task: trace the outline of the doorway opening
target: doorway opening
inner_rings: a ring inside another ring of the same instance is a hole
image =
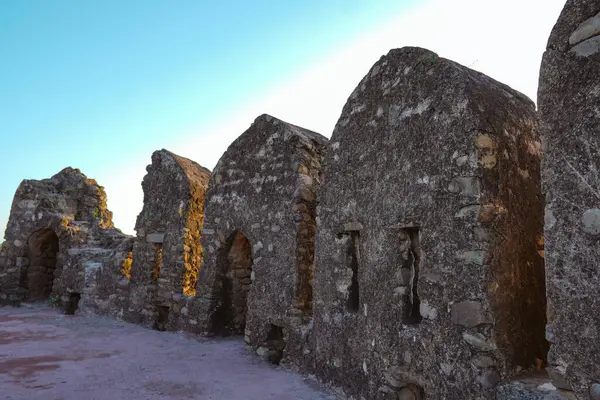
[[[27,255],[29,262],[26,275],[27,301],[38,301],[48,299],[52,291],[54,277],[57,261],[57,254],[59,250],[59,239],[52,229],[43,229],[33,233],[28,240]]]
[[[66,315],[74,315],[78,308],[79,302],[81,298],[81,297],[80,293],[75,292],[71,292],[70,294],[69,292],[69,298],[66,304],[65,305],[65,311],[64,311]]]
[[[253,264],[251,244],[242,232],[237,231],[232,234],[220,250],[217,261],[217,299],[217,307],[212,316],[212,324],[214,333],[222,335],[235,335],[244,334],[246,322],[248,293],[252,282],[252,268]]]
[[[286,345],[284,338],[283,328],[281,326],[270,324],[270,329],[267,336],[267,342],[268,354],[267,352],[268,361],[273,364],[278,365],[283,357],[283,353]]]
[[[164,305],[157,305],[155,308],[155,320],[153,326],[154,330],[162,331],[166,331],[166,326],[168,322],[169,312],[169,307]]]

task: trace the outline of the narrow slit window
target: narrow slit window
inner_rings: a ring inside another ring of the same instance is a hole
[[[348,293],[347,308],[349,311],[356,312],[359,310],[359,284],[358,280],[359,258],[360,235],[359,231],[349,231],[348,257],[352,274],[351,282],[348,288]]]
[[[410,227],[403,229],[408,241],[408,249],[403,268],[407,268],[409,273],[408,291],[406,299],[406,309],[404,323],[409,324],[417,324],[421,322],[422,318],[420,311],[420,301],[418,291],[419,270],[421,257],[420,236],[419,227]]]
[[[153,270],[152,281],[153,283],[157,283],[160,275],[160,268],[161,270],[163,252],[162,243],[155,243],[154,245],[155,251],[154,266]]]
[[[64,309],[66,315],[74,315],[78,308],[79,303],[81,298],[81,294],[76,292],[72,292],[70,293],[69,294],[69,298],[65,306],[65,311]]]

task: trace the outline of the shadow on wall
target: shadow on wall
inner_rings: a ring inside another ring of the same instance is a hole
[[[59,239],[52,229],[43,229],[33,233],[28,240],[27,256],[29,260],[29,265],[23,272],[24,281],[22,286],[28,289],[26,299],[29,301],[36,301],[48,299],[52,291],[54,277],[57,261],[57,254],[59,250]]]
[[[244,334],[247,310],[247,299],[252,281],[252,268],[253,264],[251,244],[242,232],[237,231],[231,235],[219,252],[217,268],[220,274],[216,284],[220,287],[217,288],[218,297],[216,310],[212,317],[213,333],[221,335],[239,335]]]

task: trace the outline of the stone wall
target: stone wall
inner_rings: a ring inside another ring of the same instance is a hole
[[[128,309],[130,297],[127,264],[131,262],[131,256],[134,240],[132,237],[127,237],[121,241],[114,247],[102,251],[102,257],[97,259],[93,262],[87,264],[85,280],[85,284],[82,295],[82,306],[83,310],[90,311],[98,314],[112,316],[120,319],[124,318]]]
[[[546,203],[545,218],[545,250],[548,302],[548,322],[547,337],[551,344],[549,355],[550,370],[557,386],[574,389],[581,398],[600,399],[600,298],[599,294],[600,274],[600,128],[600,0],[568,0],[551,34],[541,67],[538,98],[542,132],[544,140],[543,183]]]
[[[598,299],[600,246],[600,194],[598,125],[600,97],[600,0],[569,0],[551,35],[542,63],[539,92],[541,146],[534,104],[523,95],[482,74],[419,48],[393,49],[373,66],[347,101],[330,142],[318,134],[262,114],[223,154],[213,174],[194,162],[162,149],[154,153],[143,182],[144,205],[136,223],[135,239],[114,228],[104,189],[77,169],[66,168],[48,180],[24,180],[15,193],[4,242],[0,247],[0,304],[44,300],[62,306],[66,313],[84,311],[114,316],[160,330],[179,330],[205,335],[242,335],[253,350],[268,361],[311,373],[354,398],[369,399],[600,399],[600,303]],[[552,384],[544,370],[548,366]]]
[[[373,66],[346,103],[330,141],[319,204],[315,270],[315,327],[317,376],[359,398],[491,398],[495,384],[519,371],[542,363],[546,356],[544,266],[536,245],[542,235],[542,202],[539,183],[540,145],[534,105],[527,97],[483,75],[421,48],[404,48],[391,51]]]
[[[303,368],[311,363],[311,351],[308,340],[311,323],[313,254],[314,249],[316,192],[320,184],[319,171],[327,140],[318,134],[284,122],[267,115],[262,115],[255,120],[251,127],[230,145],[213,172],[207,193],[205,221],[202,243],[205,255],[198,285],[198,302],[192,315],[198,318],[198,330],[215,334],[245,334],[246,342],[267,358]]]
[[[210,171],[194,162],[163,149],[152,154],[152,163],[147,168],[147,173],[142,183],[144,194],[144,206],[136,221],[137,239],[133,245],[131,272],[131,286],[130,305],[125,317],[129,320],[162,329],[177,330],[178,313],[183,296],[193,296],[202,257],[202,249],[200,242],[204,210],[204,196],[210,177]],[[161,321],[158,327],[159,311]]]
[[[81,305],[79,299],[89,286],[89,282],[97,270],[126,236],[113,227],[111,212],[106,208],[106,193],[93,179],[89,179],[77,169],[66,168],[48,180],[24,180],[15,193],[0,260],[0,299],[12,301],[34,301],[46,299],[66,307]],[[92,309],[97,309],[91,300],[86,303]]]

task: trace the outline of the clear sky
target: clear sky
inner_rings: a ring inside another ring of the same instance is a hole
[[[141,181],[153,150],[166,148],[212,169],[230,142],[245,130],[259,114],[266,113],[329,136],[346,99],[373,63],[391,48],[416,44],[479,70],[535,98],[539,65],[549,33],[565,0],[281,0],[236,1],[180,0],[173,2],[152,0],[26,0],[0,2],[0,219],[0,231],[4,229],[15,189],[23,178],[45,179],[67,166],[77,167],[106,188],[117,227],[130,234],[141,205]]]

